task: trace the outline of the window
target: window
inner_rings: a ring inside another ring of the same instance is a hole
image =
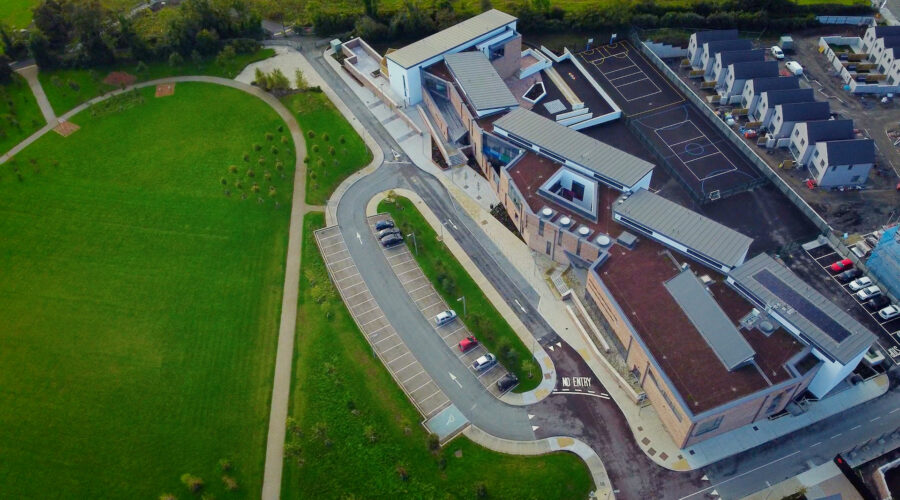
[[[495,46],[491,47],[490,50],[489,60],[493,61],[500,58],[504,57],[506,44],[505,43]]]
[[[855,176],[853,176],[850,181],[852,183],[858,183],[860,180],[861,176],[857,175]]]
[[[799,136],[800,131],[798,130],[800,129],[795,129],[794,134],[794,136]]]
[[[821,161],[820,159],[820,165],[821,167],[825,167],[825,163],[823,158]]]
[[[818,158],[819,154],[819,150],[817,148],[812,155],[816,158]]]
[[[800,145],[801,147],[805,146],[806,142],[805,143],[805,138],[803,138],[802,140],[801,138]]]
[[[696,426],[694,432],[694,436],[698,436],[718,429],[725,416],[720,416],[713,419],[705,421],[701,423]]]
[[[548,241],[546,243],[546,249],[545,251],[547,255],[550,255],[551,253],[551,243],[552,242]]]
[[[545,222],[544,220],[540,220],[539,222],[538,233],[539,236],[543,236],[544,234],[544,228]]]
[[[774,412],[784,397],[785,392],[780,393],[774,398],[772,400],[766,411],[766,414],[770,414]]]

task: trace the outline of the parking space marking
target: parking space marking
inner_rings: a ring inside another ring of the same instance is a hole
[[[346,270],[351,268],[355,268],[355,263],[351,262],[347,266],[339,268],[333,268],[333,272],[338,272]],[[328,265],[331,266],[331,264]]]
[[[427,384],[432,382],[432,381],[429,377],[429,380],[424,383],[415,389],[414,389],[408,392],[412,393],[426,386]]]
[[[390,323],[387,324],[368,334],[371,337],[375,335],[380,331],[391,326]]]
[[[489,373],[494,370],[494,369],[497,365],[496,361],[494,364],[487,369],[483,371],[479,374],[478,373],[477,378],[481,379],[483,376]]]
[[[352,295],[346,297],[347,300],[352,299],[352,298],[362,294],[368,292],[368,289],[365,289]],[[369,300],[371,300],[370,298]]]
[[[381,316],[379,316],[372,320],[362,325],[363,327],[379,319],[384,318],[384,317],[383,313]]]
[[[341,234],[342,233],[338,232],[336,234],[329,236],[320,238],[319,241],[322,241],[329,240],[329,239],[341,236]]]
[[[390,351],[397,348],[397,347],[404,346],[405,348],[405,344],[401,341],[399,343],[383,351],[381,351],[381,354],[385,354]]]
[[[376,304],[375,306],[363,312],[357,314],[361,315],[366,314],[375,310],[379,308],[380,307]],[[372,300],[373,299],[369,299],[365,302],[368,302],[368,300]],[[356,304],[357,306],[361,304],[360,302],[360,304]]]
[[[401,380],[401,384],[406,384],[408,381],[424,372],[424,369],[420,369],[420,370],[411,376],[402,381]]]
[[[411,355],[411,351],[405,351],[405,352],[389,361],[386,361],[386,364],[389,364],[402,358],[407,355]],[[412,361],[416,363],[416,360]]]
[[[420,271],[420,270],[417,266],[405,271],[401,272],[397,274],[398,277],[403,275],[409,273],[409,272]]]
[[[424,403],[424,402],[432,397],[437,394],[441,392],[439,388],[438,390],[437,390],[428,396],[423,399],[422,399],[420,403]]]
[[[334,265],[341,262],[352,259],[353,258],[349,256],[334,261],[330,261],[329,260],[328,265]],[[346,251],[348,250],[341,250],[343,251],[337,253],[347,252],[348,254],[350,253]]]
[[[461,326],[452,332],[444,336],[442,336],[442,339],[445,339],[450,336],[456,333],[465,328],[464,326]]]
[[[414,260],[413,258],[409,258],[411,259],[404,260],[400,262],[395,263],[391,265],[392,268],[395,267],[405,264]]]
[[[416,363],[417,361],[415,360],[405,365],[397,370],[396,371],[396,372],[400,372],[401,371]],[[395,360],[400,358],[398,357],[399,358],[395,358]]]
[[[425,288],[429,286],[429,284],[425,284],[415,289],[408,291],[409,294],[411,294],[423,288]]]
[[[359,277],[360,275],[358,272],[356,273],[338,280],[336,280],[336,283],[341,283],[348,279],[355,277]]]
[[[372,345],[377,345],[386,340],[397,337],[397,334],[395,333],[393,334],[385,337],[373,343],[375,344]]]
[[[412,279],[405,282],[401,281],[401,284],[405,286],[405,285],[417,280],[426,277],[423,275],[419,276],[416,276],[418,277]]]

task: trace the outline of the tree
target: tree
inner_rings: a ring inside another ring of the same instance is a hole
[[[11,81],[13,72],[9,65],[12,62],[8,56],[4,54],[0,53],[0,83],[7,83]]]
[[[492,9],[493,8],[491,0],[481,0],[480,3],[481,11],[484,12]]]
[[[193,493],[197,493],[203,489],[204,483],[202,479],[193,475],[186,473],[181,476],[181,482],[187,487],[189,491]]]
[[[297,68],[294,75],[295,83],[297,89],[304,90],[308,87],[308,83],[301,69]]]
[[[201,29],[196,36],[196,49],[203,55],[212,55],[218,50],[219,42],[219,36],[215,30]]]
[[[180,53],[175,51],[169,55],[168,62],[171,67],[176,67],[184,65],[184,59]]]
[[[225,65],[236,57],[236,53],[234,47],[229,44],[224,47],[218,54],[216,59],[217,63],[221,66]]]
[[[285,90],[290,88],[290,81],[279,68],[275,68],[270,75],[270,85],[272,90]]]
[[[377,18],[378,0],[363,0],[364,10],[365,14],[371,18]]]
[[[258,86],[264,90],[269,90],[268,84],[268,80],[267,76],[261,69],[257,67],[254,74],[254,83]]]
[[[53,68],[58,66],[60,62],[58,55],[52,49],[48,39],[40,30],[36,30],[31,33],[29,40],[28,47],[31,55],[40,67],[47,69]]]

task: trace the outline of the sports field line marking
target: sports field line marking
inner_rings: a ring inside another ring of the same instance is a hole
[[[643,75],[645,74],[641,71],[637,71],[639,72],[630,73],[626,75],[621,76],[610,79],[611,84],[614,80],[621,80],[621,79],[630,77],[636,75]],[[646,75],[645,75],[643,79],[646,79]]]
[[[696,137],[682,141],[677,142],[670,145],[670,146],[674,147],[682,144],[687,143],[698,140],[699,139],[706,139],[708,142],[708,138],[705,138],[707,137],[701,135],[701,136]]]
[[[706,158],[711,156],[718,155],[722,155],[724,159],[724,156],[721,152],[717,150],[717,151],[701,156],[687,160],[682,160],[682,162],[686,164]]]
[[[727,157],[691,119],[687,119],[682,122],[653,130],[659,138],[685,167],[689,170],[696,180],[700,182],[711,179],[711,178],[738,170],[737,166],[727,158]],[[670,128],[680,125],[686,122],[690,122],[693,127],[705,138],[716,151],[707,155],[689,160],[685,161],[678,154],[662,137],[658,131]],[[689,163],[716,154],[720,154],[728,165],[730,165],[732,169],[715,172],[715,174],[700,178],[687,163]]]
[[[435,392],[428,396],[423,399],[420,400],[420,404],[424,403],[424,402],[432,397],[437,394],[441,392],[439,388],[438,390],[435,391]]]
[[[637,68],[637,71],[629,74],[645,74],[637,65],[632,64],[632,65],[627,66],[613,70],[611,70],[604,72],[604,75],[608,77],[606,78],[611,81],[615,79],[621,78],[625,76],[629,76],[630,75],[618,76],[610,79],[610,75],[633,68]]]

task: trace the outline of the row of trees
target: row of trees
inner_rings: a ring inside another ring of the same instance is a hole
[[[17,60],[31,54],[42,67],[92,67],[109,65],[122,61],[164,60],[177,53],[182,57],[189,57],[196,52],[205,57],[217,54],[228,44],[237,52],[253,51],[258,47],[257,40],[262,37],[261,18],[249,8],[247,0],[184,0],[161,33],[143,34],[136,27],[136,17],[156,15],[149,9],[134,15],[114,12],[104,6],[97,0],[43,0],[33,11],[34,26],[29,32],[14,32],[5,27],[0,27],[0,41],[6,54]]]

